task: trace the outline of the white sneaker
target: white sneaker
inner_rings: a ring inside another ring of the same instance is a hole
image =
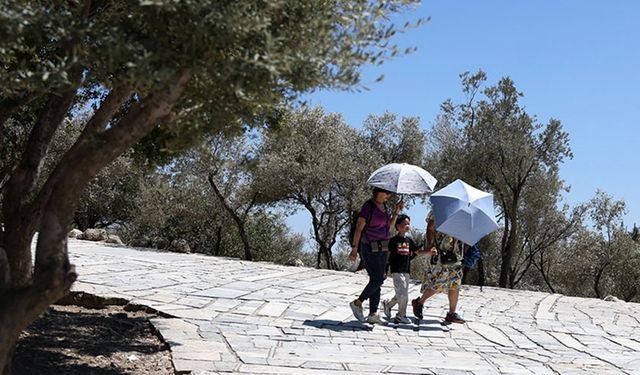
[[[392,307],[388,300],[383,300],[382,304],[384,313],[387,318],[390,319],[391,319],[391,309]]]
[[[355,304],[355,301],[353,301],[349,303],[349,305],[356,319],[361,322],[365,322],[365,319],[363,311],[362,305],[359,306]]]
[[[410,319],[404,316],[402,316],[396,315],[396,316],[394,319],[394,323],[398,324],[399,323],[406,324],[410,324],[412,323]]]
[[[376,314],[372,314],[367,317],[367,322],[371,324],[380,324],[380,325],[384,324],[384,323],[380,317]]]

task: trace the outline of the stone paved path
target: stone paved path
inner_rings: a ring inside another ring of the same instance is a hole
[[[374,326],[357,322],[352,316],[348,304],[366,284],[366,276],[340,272],[290,267],[196,255],[138,250],[70,239],[70,255],[80,276],[73,289],[107,297],[119,297],[171,314],[176,319],[156,319],[152,322],[170,345],[176,370],[186,373],[203,374],[228,372],[254,374],[330,374],[347,372],[351,374],[387,373],[392,374],[587,374],[640,374],[640,305],[571,297],[561,295],[487,288],[465,287],[462,292],[459,312],[469,323],[444,327],[438,323],[446,310],[446,297],[440,294],[427,303],[423,324]],[[389,279],[383,287],[384,299],[392,296],[392,287]],[[411,296],[418,295],[419,284],[411,287]]]

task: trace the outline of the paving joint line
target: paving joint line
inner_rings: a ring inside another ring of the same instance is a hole
[[[623,369],[625,368],[620,367],[614,363],[603,358],[598,358],[600,357],[595,356],[588,351],[583,349],[574,348],[567,345],[563,342],[557,338],[553,334],[547,333],[548,335],[552,337],[567,349],[587,355],[589,357],[610,365],[622,372],[622,373],[631,375]],[[584,346],[584,344],[570,334],[568,334],[572,339],[577,341]]]
[[[226,336],[224,332],[225,331],[220,330],[220,334],[227,348],[232,355],[236,358],[236,362],[244,364],[246,364],[240,357],[237,353],[233,348]]]

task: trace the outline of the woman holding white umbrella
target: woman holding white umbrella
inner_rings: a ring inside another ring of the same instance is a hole
[[[350,306],[356,319],[362,322],[366,321],[372,324],[383,324],[377,313],[380,297],[381,287],[384,281],[388,254],[388,244],[391,233],[391,228],[394,228],[397,216],[404,206],[402,201],[396,204],[391,217],[387,212],[385,204],[392,195],[390,191],[374,187],[372,199],[365,202],[360,211],[349,257],[350,261],[356,261],[359,252],[363,260],[369,277],[369,281],[358,298],[351,302]],[[369,299],[369,315],[365,319],[362,303]]]

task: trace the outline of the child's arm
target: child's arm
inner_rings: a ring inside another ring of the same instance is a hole
[[[416,255],[420,256],[429,255],[434,256],[438,254],[437,250],[435,246],[432,246],[429,250],[423,249],[420,250],[416,252]]]
[[[412,253],[416,256],[433,255],[431,256],[437,255],[437,250],[435,247],[431,247],[428,251],[421,246],[419,249],[412,240],[412,246],[416,247],[416,248]]]
[[[435,223],[431,213],[427,217],[427,229],[425,237],[426,242],[425,247],[429,247],[429,249],[420,248],[414,252],[415,256],[420,256],[429,255],[434,256],[438,254],[437,248],[435,246]],[[431,247],[428,246],[431,245]]]

